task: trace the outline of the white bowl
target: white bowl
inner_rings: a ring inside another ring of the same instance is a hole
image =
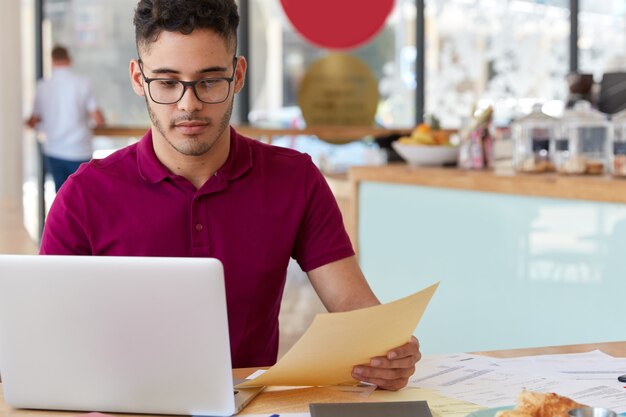
[[[410,165],[433,166],[456,163],[458,159],[459,149],[457,146],[436,145],[422,145],[401,143],[396,141],[391,144],[394,150]]]

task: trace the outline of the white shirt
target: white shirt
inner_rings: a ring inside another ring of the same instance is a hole
[[[64,160],[90,160],[93,152],[92,131],[89,125],[91,112],[95,111],[98,107],[93,94],[90,82],[84,77],[77,74],[69,67],[54,68],[52,77],[38,82],[33,114],[41,119],[37,128],[45,134],[45,140],[43,144],[43,150],[46,155]]]

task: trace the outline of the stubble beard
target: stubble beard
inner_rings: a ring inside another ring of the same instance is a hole
[[[177,152],[186,156],[200,156],[204,155],[210,151],[222,136],[224,132],[229,125],[234,103],[234,99],[231,100],[227,110],[220,120],[217,131],[213,134],[206,132],[210,136],[204,140],[198,135],[185,135],[185,139],[181,141],[174,141],[169,137],[163,125],[154,112],[147,98],[145,98],[149,116],[153,125],[166,142]],[[212,124],[211,119],[203,117],[198,117],[191,113],[187,113],[170,121],[169,126],[170,130],[174,128],[175,123],[182,121],[198,120],[209,124],[209,130]]]

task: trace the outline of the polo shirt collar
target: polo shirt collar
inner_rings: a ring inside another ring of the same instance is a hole
[[[217,170],[216,175],[225,178],[230,181],[238,178],[248,171],[253,165],[251,144],[243,137],[231,126],[230,129],[230,148],[228,158],[222,167]]]
[[[248,171],[252,166],[253,162],[251,145],[247,140],[236,132],[234,128],[230,127],[230,148],[228,157],[225,163],[216,171],[216,176],[229,181],[236,179]],[[172,175],[169,171],[160,161],[155,154],[153,146],[152,130],[150,128],[139,142],[137,149],[138,166],[140,175],[147,181],[151,183],[157,183]]]
[[[137,162],[140,175],[148,182],[152,183],[156,183],[163,180],[171,174],[166,167],[161,163],[154,152],[152,135],[152,131],[150,128],[137,145]]]

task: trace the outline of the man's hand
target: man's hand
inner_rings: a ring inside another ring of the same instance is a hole
[[[406,386],[409,378],[415,371],[415,365],[421,358],[418,340],[413,336],[409,342],[388,352],[386,356],[376,357],[372,358],[369,364],[358,365],[353,368],[352,376],[357,380],[374,384],[383,389],[395,391],[400,389]]]

